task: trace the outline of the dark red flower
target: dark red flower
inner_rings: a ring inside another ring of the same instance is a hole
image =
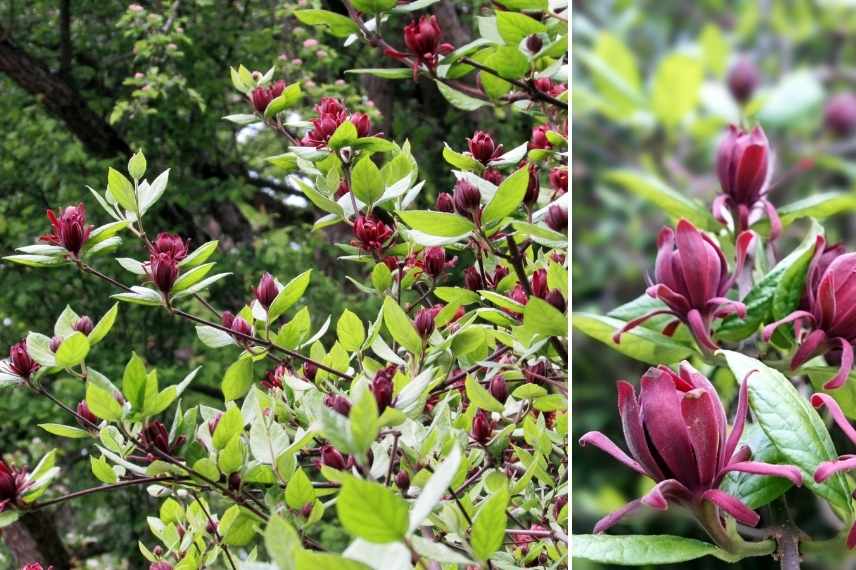
[[[530,383],[539,384],[543,383],[543,379],[547,377],[548,372],[547,363],[542,360],[528,366],[523,369],[524,378]]]
[[[528,552],[529,544],[539,540],[539,536],[522,533],[514,533],[511,537],[516,546],[520,548],[524,553]],[[538,524],[532,524],[529,529],[535,531],[544,531],[549,530],[545,527]]]
[[[527,36],[525,44],[528,51],[535,54],[539,52],[543,46],[543,41],[539,35],[535,34],[531,34],[533,35]]]
[[[754,63],[747,57],[741,57],[729,70],[727,78],[727,83],[732,96],[740,103],[744,103],[749,100],[760,82],[760,75],[758,70]]]
[[[436,313],[430,308],[423,308],[418,312],[414,321],[414,325],[418,333],[423,339],[427,339],[435,329],[435,319]]]
[[[346,463],[342,454],[335,448],[326,444],[321,447],[320,453],[321,459],[321,464],[338,470],[344,470],[346,467]]]
[[[557,204],[556,204],[549,207],[547,214],[544,219],[547,226],[551,229],[558,232],[567,232],[568,226],[568,211],[567,207]]]
[[[396,474],[395,481],[396,486],[402,491],[405,492],[410,488],[410,477],[405,470],[402,469]]]
[[[272,275],[266,272],[263,275],[254,291],[255,297],[265,309],[269,309],[279,292],[275,281]]]
[[[342,197],[350,191],[347,181],[343,179],[340,182],[335,193],[334,194],[334,198],[337,200]]]
[[[369,136],[371,131],[371,122],[370,118],[367,114],[358,112],[351,114],[349,118],[350,122],[354,124],[357,130],[358,136],[361,138]]]
[[[59,349],[63,341],[62,337],[58,335],[54,335],[51,339],[49,344],[49,348],[52,353],[56,353]]]
[[[261,386],[267,390],[282,389],[283,387],[283,378],[286,372],[286,369],[284,365],[279,365],[275,368],[267,371],[263,380],[260,381]]]
[[[526,206],[530,207],[537,203],[540,193],[540,178],[538,168],[535,163],[530,163],[528,167],[529,176],[527,190],[524,196],[523,201]]]
[[[501,403],[505,403],[508,397],[508,387],[506,381],[501,375],[496,375],[490,382],[489,387],[489,391],[493,397]]]
[[[419,70],[419,65],[424,65],[433,73],[438,63],[440,54],[447,54],[454,50],[453,45],[446,43],[441,43],[442,31],[435,15],[424,15],[417,20],[413,20],[404,27],[404,42],[414,58],[413,75],[415,80]],[[388,55],[400,59],[408,54],[388,50]]]
[[[487,168],[482,174],[482,178],[493,184],[497,186],[503,182],[504,177],[501,172],[494,168]]]
[[[10,466],[0,458],[0,512],[3,512],[7,507],[12,506],[18,503],[21,497],[32,484],[29,478],[28,472],[24,469],[18,469]]]
[[[468,147],[470,154],[477,160],[486,166],[491,161],[497,159],[502,155],[503,145],[496,145],[493,139],[488,133],[481,131],[476,131],[472,138],[467,138]]]
[[[475,291],[481,290],[485,288],[481,275],[476,267],[471,266],[464,269],[464,283],[466,288]]]
[[[752,223],[766,211],[771,223],[771,239],[775,239],[781,231],[781,223],[774,207],[766,198],[772,169],[770,165],[770,148],[766,135],[761,127],[757,126],[750,132],[745,132],[735,125],[731,125],[719,146],[717,154],[717,172],[722,192],[714,201],[712,210],[715,218],[721,223],[726,224],[725,209],[729,210],[738,233],[747,230]]]
[[[272,101],[281,95],[287,85],[283,80],[279,80],[267,87],[261,86],[254,88],[250,96],[253,107],[258,114],[263,114],[270,103]]]
[[[39,369],[39,364],[34,361],[28,353],[25,340],[21,340],[10,348],[9,359],[5,365],[11,373],[22,378],[27,379]]]
[[[318,148],[325,147],[330,137],[343,122],[348,120],[349,116],[346,109],[339,100],[329,97],[325,97],[314,107],[317,114],[317,118],[312,120],[313,129],[301,139],[301,144]]]
[[[155,562],[150,565],[149,570],[173,570],[173,566],[165,561],[158,561],[160,562]]]
[[[96,425],[100,422],[100,418],[98,418],[95,414],[91,412],[85,400],[82,400],[77,404],[76,411],[79,416],[87,421],[92,424]],[[84,425],[85,428],[90,426]]]
[[[249,323],[242,316],[236,316],[229,311],[224,311],[222,317],[222,324],[234,332],[239,334],[237,335],[232,335],[239,341],[245,340],[240,335],[252,336],[253,331]]]
[[[511,299],[522,305],[526,305],[528,302],[528,296],[522,284],[518,283],[512,291],[510,295]]]
[[[31,562],[22,567],[21,570],[53,570],[54,568],[52,565],[44,568],[41,563],[37,562]]]
[[[153,282],[159,290],[165,293],[169,293],[178,277],[179,271],[176,260],[173,256],[168,253],[154,253],[150,256],[149,265],[149,274]]]
[[[177,235],[165,232],[160,232],[152,243],[151,249],[150,253],[155,253],[157,254],[164,253],[168,254],[177,261],[183,260],[188,255],[188,247],[186,242]]]
[[[303,366],[303,372],[304,378],[310,381],[314,381],[318,370],[318,366],[313,362],[306,361]]]
[[[551,170],[549,176],[549,180],[556,196],[564,195],[568,189],[568,169],[565,167],[556,167]]]
[[[837,94],[830,98],[826,104],[824,111],[824,122],[826,127],[835,135],[842,138],[851,135],[856,127],[856,96],[852,93],[847,92]]]
[[[683,219],[678,222],[676,234],[671,228],[664,227],[658,237],[658,251],[655,267],[654,283],[647,289],[648,295],[664,302],[668,308],[655,310],[629,322],[615,333],[613,340],[618,344],[622,334],[655,315],[670,314],[677,318],[662,331],[669,337],[680,323],[686,324],[702,349],[713,351],[718,348],[710,335],[712,321],[734,313],[743,318],[746,308],[742,303],[728,299],[726,295],[731,286],[742,271],[748,249],[755,236],[750,230],[738,235],[736,247],[737,257],[735,271],[730,273],[722,250],[709,236],[699,231],[688,221]]]
[[[438,194],[435,205],[435,209],[442,212],[450,213],[454,212],[454,204],[453,200],[452,195],[446,192],[442,192]]]
[[[718,488],[727,472],[741,472],[786,478],[799,487],[803,481],[799,468],[788,465],[778,465],[749,461],[751,450],[745,445],[738,447],[748,411],[748,377],[743,379],[739,393],[737,413],[729,434],[725,410],[712,383],[687,363],[681,363],[679,375],[665,366],[650,369],[641,379],[641,388],[638,398],[632,385],[624,381],[618,381],[618,407],[630,456],[603,434],[595,431],[586,433],[580,440],[580,445],[592,444],[637,472],[654,480],[657,484],[650,492],[600,520],[595,526],[594,533],[603,532],[618,522],[622,517],[644,505],[665,511],[671,501],[685,506],[704,523],[721,525],[719,516],[713,524],[709,517],[699,517],[705,503],[711,503],[743,524],[756,526],[760,516],[737,499]]]
[[[389,239],[393,234],[393,230],[378,218],[371,216],[359,215],[354,224],[354,234],[356,238],[356,243],[362,250],[372,252],[380,255],[385,248]]]
[[[170,444],[168,431],[162,422],[156,420],[149,423],[144,429],[141,435],[141,441],[145,447],[144,451],[154,454],[157,451],[167,454],[171,454],[178,446],[176,443]]]
[[[547,275],[546,269],[541,268],[532,273],[530,281],[532,293],[537,297],[545,300],[548,292]]]
[[[377,372],[371,383],[370,388],[375,398],[379,414],[381,413],[392,403],[394,387],[393,380],[396,370],[395,365],[390,365]]]
[[[68,206],[61,213],[58,219],[52,209],[47,210],[47,215],[52,227],[51,233],[39,237],[44,242],[63,247],[76,257],[91,233],[93,225],[86,225],[86,213],[84,204],[80,203],[76,206]]]
[[[854,360],[853,344],[856,340],[856,285],[852,278],[856,268],[856,253],[846,253],[841,245],[826,247],[824,238],[819,236],[816,245],[815,254],[808,272],[803,299],[798,309],[779,321],[767,325],[762,332],[763,341],[769,341],[777,327],[787,323],[793,323],[798,348],[790,362],[791,369],[795,370],[814,357],[827,353],[834,349],[840,349],[838,373],[823,386],[827,389],[837,389],[846,382],[853,368]]]
[[[529,146],[530,149],[547,149],[551,148],[551,144],[547,138],[546,133],[551,130],[550,125],[540,125],[533,128]]]
[[[562,293],[557,289],[552,289],[544,299],[553,306],[559,311],[563,313],[565,312],[567,306],[566,301]]]
[[[427,274],[436,279],[438,277],[447,269],[448,265],[446,260],[445,249],[442,247],[436,246],[427,248],[424,255],[424,269]]]
[[[472,422],[471,437],[477,442],[484,445],[489,441],[493,433],[494,423],[491,419],[489,413],[484,410],[480,409],[475,414]]]
[[[474,213],[478,212],[480,208],[481,195],[479,190],[476,186],[461,178],[456,184],[454,190],[453,199],[455,208],[458,213],[466,217],[472,218]]]
[[[324,403],[327,407],[332,409],[346,417],[349,415],[351,407],[351,403],[346,396],[335,394],[337,395],[329,394],[325,396]]]
[[[93,330],[94,326],[92,319],[87,315],[82,316],[73,324],[72,329],[85,335],[89,335],[89,333]]]

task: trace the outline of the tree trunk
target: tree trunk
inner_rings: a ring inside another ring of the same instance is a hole
[[[17,567],[33,562],[40,562],[46,568],[50,565],[56,570],[69,570],[71,566],[69,555],[60,537],[52,517],[43,511],[35,511],[23,515],[17,522],[3,529],[3,536],[6,544],[13,554]]]

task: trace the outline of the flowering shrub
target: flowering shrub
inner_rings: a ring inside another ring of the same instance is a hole
[[[226,117],[235,124],[259,123],[281,135],[289,150],[269,160],[287,171],[308,199],[324,213],[314,227],[345,226],[354,238],[341,245],[343,263],[354,264],[352,284],[383,302],[379,314],[366,324],[352,311],[316,317],[300,301],[312,283],[312,267],[282,283],[273,268],[261,275],[244,305],[217,308],[206,300],[206,290],[228,283],[229,271],[219,271],[216,240],[196,246],[165,228],[148,228],[147,215],[167,190],[169,171],[150,178],[142,151],[131,156],[125,173],[110,167],[105,191],[89,190],[102,211],[88,213],[83,204],[48,212],[49,233],[4,259],[27,266],[79,272],[112,285],[114,303],[98,320],[65,307],[50,334],[30,332],[0,365],[0,384],[50,400],[70,416],[68,424],[40,424],[51,435],[92,440],[91,472],[102,485],[44,499],[59,472],[54,451],[31,469],[0,462],[0,524],[6,526],[30,510],[43,509],[86,494],[143,484],[161,507],[147,519],[151,534],[139,547],[151,570],[208,568],[409,568],[437,563],[473,567],[566,566],[568,553],[567,522],[567,195],[565,89],[561,81],[566,44],[565,18],[550,12],[499,12],[488,21],[497,33],[458,49],[440,41],[442,31],[432,15],[401,23],[434,2],[357,1],[348,4],[350,18],[316,9],[296,12],[303,21],[381,48],[382,54],[407,64],[406,72],[367,70],[387,78],[430,76],[449,100],[465,108],[506,104],[537,119],[538,141],[497,141],[484,130],[465,141],[450,141],[443,154],[458,182],[429,209],[419,209],[424,186],[407,141],[392,141],[375,131],[368,115],[350,112],[337,98],[321,98],[307,122],[293,117],[302,96],[300,84],[240,67],[231,70],[234,87],[246,97],[243,113]],[[87,364],[87,357],[110,332],[124,303],[143,305],[192,325],[207,348],[234,353],[234,361],[222,374],[223,406],[183,405],[182,396],[200,369],[166,383],[152,363],[132,351],[121,378],[110,379]],[[63,403],[50,389],[58,376],[72,376],[85,384],[85,400]],[[407,52],[393,49],[377,30],[386,19],[385,31],[399,25]],[[111,258],[111,252],[128,236],[139,244],[138,256]],[[343,553],[330,546],[329,527],[349,537]],[[478,69],[482,81],[467,84],[466,75]]]
[[[854,254],[833,240],[818,220],[854,208],[853,192],[826,192],[783,205],[782,185],[809,167],[804,159],[790,165],[786,151],[777,152],[775,141],[785,139],[773,105],[777,87],[768,88],[760,98],[760,73],[751,60],[737,57],[730,69],[715,70],[707,59],[674,52],[656,62],[650,100],[642,97],[634,60],[620,40],[605,32],[596,39],[592,50],[581,49],[581,63],[592,79],[580,83],[616,107],[597,111],[628,130],[657,124],[667,143],[690,146],[682,137],[705,121],[717,127],[697,136],[707,173],[691,172],[690,151],[680,150],[688,165],[651,163],[644,172],[633,168],[609,169],[602,181],[650,202],[669,220],[656,236],[656,255],[645,261],[649,282],[636,284],[637,297],[603,315],[592,311],[573,314],[574,328],[605,346],[651,367],[639,376],[617,381],[615,430],[583,425],[574,460],[585,466],[601,451],[644,479],[637,496],[625,504],[598,505],[598,518],[572,536],[572,556],[602,563],[659,567],[713,556],[715,567],[753,557],[773,557],[785,568],[799,568],[802,554],[812,554],[824,569],[851,555],[856,543],[854,492],[852,442],[856,441],[853,368],[856,337]],[[683,535],[633,533],[639,515],[668,510],[688,512],[696,529],[681,524]],[[830,98],[823,114],[819,108],[808,109],[835,138],[849,134],[853,99],[844,95]],[[706,88],[722,90],[710,99],[733,106],[735,122],[718,131],[720,118],[695,107],[703,77]],[[707,200],[698,200],[692,180],[716,193]],[[833,151],[818,145],[809,152],[831,163]],[[624,68],[611,82],[606,76],[615,60]],[[710,41],[719,28],[709,24],[699,42]],[[830,432],[822,414],[827,412],[838,429]],[[743,567],[754,568],[768,562],[746,560]],[[627,79],[628,91],[611,90]],[[622,113],[618,102],[622,102],[636,112]],[[672,186],[676,180],[687,181],[687,188]],[[783,106],[794,113],[789,96]]]

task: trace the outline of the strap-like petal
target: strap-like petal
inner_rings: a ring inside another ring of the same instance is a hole
[[[817,468],[814,474],[814,478],[816,482],[821,483],[833,475],[840,472],[850,471],[856,469],[856,457],[849,457],[851,458],[822,462]]]
[[[791,313],[782,319],[766,325],[762,331],[762,340],[765,342],[769,342],[772,337],[775,330],[781,326],[800,320],[804,319],[814,323],[814,318],[812,314],[804,310],[798,310]]]
[[[590,444],[595,446],[632,469],[643,475],[648,475],[644,468],[636,461],[619,448],[614,442],[602,433],[597,431],[592,431],[585,434],[580,438],[579,443],[582,447]]]
[[[702,498],[713,503],[740,522],[753,527],[757,525],[760,520],[760,516],[755,512],[747,507],[742,501],[718,489],[710,489],[704,492]]]
[[[854,354],[853,347],[850,342],[846,339],[839,337],[834,340],[839,342],[842,350],[841,361],[838,371],[834,377],[824,384],[824,389],[831,390],[840,388],[847,380],[853,368],[854,360]]]
[[[761,475],[773,476],[787,479],[798,487],[802,485],[803,479],[801,471],[796,467],[789,465],[776,465],[760,462],[744,461],[728,464],[722,471],[720,475],[721,476],[728,472],[740,472]]]
[[[815,408],[819,408],[822,406],[826,406],[835,422],[839,427],[855,445],[856,443],[856,430],[848,420],[843,411],[835,399],[826,394],[820,393],[816,393],[811,396],[810,401]]]
[[[655,316],[663,314],[669,314],[674,315],[673,311],[669,309],[657,309],[649,312],[629,321],[614,333],[612,339],[616,344],[620,344],[620,337],[625,333],[637,327],[647,320]]]

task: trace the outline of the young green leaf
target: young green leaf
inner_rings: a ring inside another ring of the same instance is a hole
[[[407,534],[409,511],[408,504],[392,489],[380,484],[351,477],[344,481],[337,502],[337,511],[340,522],[348,533],[371,542],[380,543],[394,542],[403,539]]]
[[[631,565],[660,565],[680,563],[710,555],[728,562],[736,561],[737,556],[731,555],[712,544],[699,540],[667,535],[629,535],[621,536],[602,534],[598,535],[576,535],[572,537],[574,557],[606,564]]]
[[[410,319],[407,315],[394,299],[388,296],[384,299],[383,310],[384,323],[391,336],[406,349],[415,354],[421,354],[422,350],[422,340]]]
[[[221,388],[226,401],[236,400],[245,396],[251,387],[253,379],[253,362],[251,358],[240,358],[230,365],[224,376]]]
[[[489,224],[501,220],[518,209],[525,195],[528,186],[529,174],[528,168],[524,167],[519,169],[505,179],[499,186],[493,198],[484,209],[482,216],[482,220],[484,224]]]
[[[277,318],[283,314],[303,296],[309,284],[312,270],[310,269],[300,274],[287,283],[280,291],[269,308],[267,318],[269,323],[274,322]]]
[[[351,190],[356,198],[366,204],[372,204],[378,200],[384,193],[385,187],[381,173],[370,157],[366,157],[357,162],[351,173]]]
[[[488,499],[480,508],[473,522],[470,542],[474,553],[480,560],[488,560],[502,545],[507,524],[507,517],[506,510],[509,500],[509,494],[507,488],[503,488]]]

